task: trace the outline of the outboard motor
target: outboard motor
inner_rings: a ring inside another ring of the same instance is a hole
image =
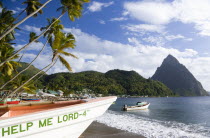
[[[124,105],[123,108],[123,110],[126,110],[127,109],[127,105]]]

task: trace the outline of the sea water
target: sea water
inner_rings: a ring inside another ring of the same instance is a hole
[[[149,138],[210,138],[210,97],[164,97],[162,98],[118,98],[116,102],[109,109],[105,114],[97,119],[98,122],[103,123],[109,126],[117,128],[123,130],[139,134]],[[139,101],[146,101],[150,103],[149,109],[145,110],[127,111],[123,111],[121,110],[124,104],[131,105],[135,105]]]

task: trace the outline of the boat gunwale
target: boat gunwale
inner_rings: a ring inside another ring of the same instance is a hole
[[[84,102],[76,104],[66,105],[68,106],[57,107],[50,109],[47,110],[48,112],[58,109],[62,109],[67,107],[71,107],[69,106],[74,107],[79,105],[83,105],[88,103],[88,104],[100,101],[109,99],[116,98],[115,96],[110,96],[108,97],[100,97],[95,99],[79,100],[74,100],[77,101],[84,101]],[[0,117],[0,121],[2,121],[10,118],[11,120],[11,118],[22,117],[25,115],[33,115],[38,113],[42,113],[46,112],[46,110],[42,110],[40,111],[39,111],[28,113],[23,114],[9,117]],[[60,101],[58,102],[49,102],[52,104],[59,104],[69,102],[71,101]],[[30,106],[34,104],[32,104],[27,105]],[[9,109],[7,106],[5,109]],[[15,105],[12,106],[16,107]],[[11,110],[11,105],[10,108]],[[20,105],[19,107],[21,107]]]

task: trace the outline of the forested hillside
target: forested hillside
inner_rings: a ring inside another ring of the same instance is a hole
[[[46,85],[48,89],[57,90],[62,90],[67,94],[72,93],[76,93],[85,89],[87,89],[93,93],[98,94],[109,95],[107,94],[118,95],[130,95],[135,96],[133,95],[144,96],[146,95],[151,96],[169,96],[173,95],[172,91],[163,84],[163,83],[149,79],[144,78],[134,71],[112,70],[104,74],[99,72],[93,71],[88,71],[77,73],[58,73],[50,75],[47,75],[42,78],[42,87]]]

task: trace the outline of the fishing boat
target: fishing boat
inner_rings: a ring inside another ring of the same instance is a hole
[[[11,104],[19,104],[20,103],[20,99],[18,98],[7,98],[7,99],[3,101],[0,99],[0,105]]]
[[[25,101],[40,101],[40,99],[34,98],[23,98],[20,100]]]
[[[151,103],[145,102],[137,102],[136,105],[132,106],[130,106],[124,105],[122,109],[125,111],[138,110],[148,109],[148,108],[150,104]]]
[[[84,131],[93,121],[97,117],[102,115],[116,99],[115,95],[110,97],[105,97],[92,99],[78,100],[67,101],[53,102],[49,102],[21,103],[17,105],[8,105],[0,106],[0,137],[17,138],[19,137],[24,138],[36,138],[38,137],[43,138],[47,137],[54,138],[78,138]]]

